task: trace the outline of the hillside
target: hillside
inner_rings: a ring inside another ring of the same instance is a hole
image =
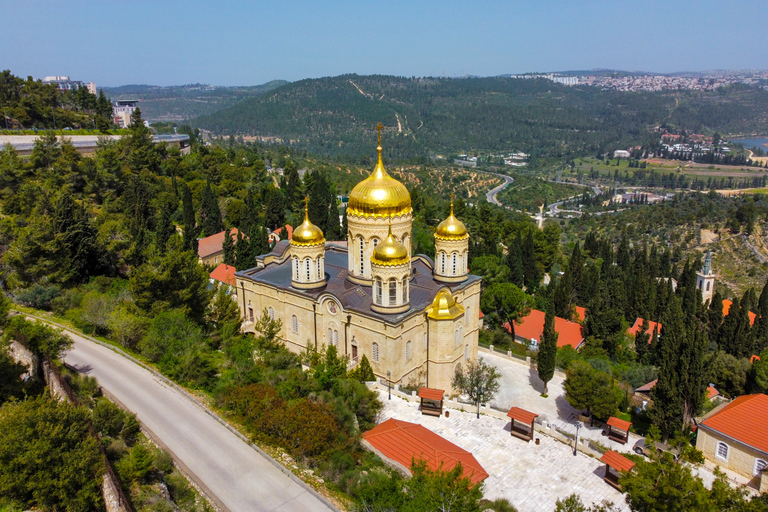
[[[768,91],[742,86],[727,87],[716,92],[674,91],[647,93],[608,91],[586,86],[567,87],[542,79],[514,79],[501,77],[465,79],[343,75],[336,77],[303,80],[282,86],[260,97],[245,100],[236,106],[193,120],[196,126],[221,134],[254,135],[287,143],[326,156],[369,156],[374,138],[373,126],[382,121],[387,131],[386,151],[391,158],[409,158],[473,151],[503,151],[520,150],[538,155],[582,155],[643,142],[652,136],[647,129],[658,124],[676,126],[690,131],[751,132],[768,132]]]
[[[179,86],[127,85],[103,89],[112,99],[139,99],[143,117],[151,122],[158,121],[180,121],[211,114],[231,106],[247,98],[253,98],[288,83],[282,80],[274,80],[261,85],[240,87],[221,87],[204,84],[194,84]]]

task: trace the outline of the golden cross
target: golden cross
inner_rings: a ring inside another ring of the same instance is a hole
[[[383,126],[380,121],[375,128],[377,131],[378,129],[378,144],[380,147],[381,143],[381,132],[383,128]]]
[[[303,201],[305,204],[305,211],[308,207],[308,203],[309,199],[308,194]]]

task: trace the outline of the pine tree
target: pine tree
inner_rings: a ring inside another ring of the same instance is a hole
[[[544,382],[544,386],[543,395],[548,394],[548,383],[554,375],[557,351],[557,344],[558,334],[555,330],[555,319],[554,304],[550,302],[545,315],[545,319],[542,337],[537,357],[537,369],[539,378]]]
[[[646,317],[643,322],[640,331],[635,336],[635,351],[637,355],[637,361],[642,364],[649,349],[650,336],[647,332],[649,328],[649,322]]]
[[[530,228],[528,232],[525,240],[522,246],[522,262],[524,271],[525,285],[529,292],[530,293],[534,292],[538,286],[541,279],[536,260],[535,247],[533,236],[533,228]]]
[[[235,249],[235,245],[232,239],[230,228],[226,228],[224,238],[222,243],[223,255],[223,261],[226,265],[235,266],[236,258]]]
[[[222,231],[223,227],[221,214],[217,199],[212,190],[209,181],[203,190],[200,215],[202,224],[203,231],[205,236],[211,236]]]
[[[192,194],[186,182],[182,181],[181,184],[181,192],[183,208],[183,245],[185,250],[197,252],[197,232]]]
[[[554,315],[570,320],[572,308],[571,309],[572,291],[572,280],[570,268],[567,268],[563,275],[557,283],[555,287],[554,294],[552,301],[554,305]]]
[[[679,354],[681,347],[685,344],[683,339],[686,335],[682,310],[678,299],[673,299],[667,312],[663,318],[663,329],[656,348],[656,360],[659,371],[659,377],[651,392],[653,403],[650,413],[654,425],[658,426],[665,441],[682,427],[684,407],[680,385],[681,377],[678,373]]]
[[[255,267],[255,260],[251,256],[250,242],[249,239],[243,236],[242,232],[238,232],[237,241],[234,246],[234,259],[233,266],[238,269],[243,270],[249,269]]]
[[[768,347],[768,281],[766,281],[758,301],[756,313],[757,317],[753,329],[753,337],[752,354],[758,354]]]
[[[518,232],[517,239],[515,243],[510,244],[507,256],[507,264],[510,270],[509,279],[512,283],[521,288],[524,286],[524,272],[521,254],[522,246],[521,239]]]

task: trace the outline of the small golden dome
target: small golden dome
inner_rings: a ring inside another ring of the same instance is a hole
[[[378,161],[371,175],[354,187],[349,197],[347,214],[370,217],[381,216],[381,217],[406,214],[412,211],[410,195],[406,187],[389,175],[384,167],[382,157],[381,136],[379,133]]]
[[[391,230],[391,225],[390,223],[389,234],[385,241],[378,244],[374,250],[371,262],[379,265],[392,266],[406,264],[409,262],[409,256],[407,248],[401,243],[394,239]]]
[[[321,229],[310,222],[308,218],[308,197],[305,201],[305,219],[303,223],[293,231],[291,242],[293,245],[306,246],[324,244],[325,240],[324,235]]]
[[[435,238],[450,240],[459,240],[468,237],[467,231],[465,225],[458,219],[454,216],[453,209],[453,195],[452,193],[451,204],[451,212],[448,218],[441,222],[438,226],[435,233]]]
[[[464,313],[465,309],[461,305],[456,303],[455,299],[451,295],[447,289],[442,289],[437,294],[433,301],[431,309],[427,316],[430,318],[440,320],[455,319]]]

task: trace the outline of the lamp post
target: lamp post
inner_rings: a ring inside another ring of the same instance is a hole
[[[576,435],[575,439],[573,455],[576,456],[577,454],[577,448],[579,440],[579,431],[582,426],[583,426],[582,422],[578,421],[576,423]]]
[[[388,400],[391,400],[391,372],[389,371],[387,372],[388,384]]]
[[[481,398],[482,396],[483,390],[481,386],[478,386],[477,406],[477,419],[479,419],[480,415]]]

